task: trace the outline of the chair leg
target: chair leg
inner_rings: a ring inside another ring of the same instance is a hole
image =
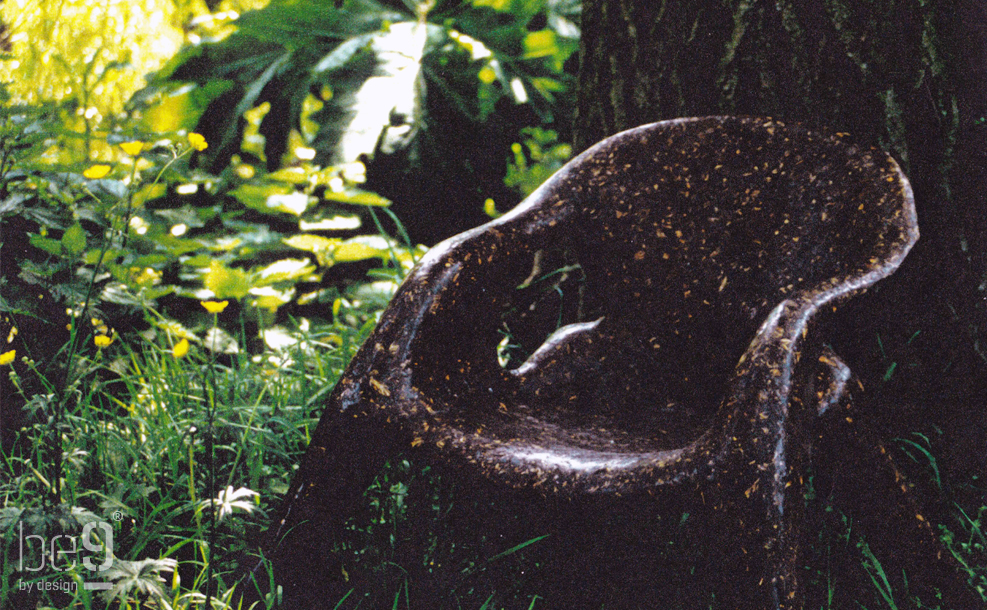
[[[794,453],[799,450],[786,436],[787,425],[782,413],[766,413],[753,414],[761,424],[749,434],[734,440],[731,457],[725,469],[717,473],[715,513],[724,535],[735,537],[724,553],[725,569],[717,597],[726,607],[756,610],[793,610],[802,608],[796,571],[801,523],[798,509],[801,505],[800,486],[793,484],[790,467],[799,466],[803,460]]]
[[[333,417],[323,417],[289,490],[277,521],[269,531],[263,550],[273,569],[275,582],[282,588],[282,607],[314,610],[332,606],[350,590],[345,581],[342,558],[337,547],[339,533],[343,531],[346,520],[362,506],[362,497],[386,462],[395,452],[396,431],[386,426],[379,426],[371,419],[340,412]],[[254,569],[256,581],[264,583],[268,580],[262,565]],[[253,585],[248,582],[245,587],[252,590]]]

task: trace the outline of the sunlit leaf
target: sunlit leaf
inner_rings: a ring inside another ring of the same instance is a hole
[[[332,192],[327,190],[323,197],[327,200],[355,205],[370,206],[388,206],[392,203],[390,200],[374,193],[357,189],[346,189],[339,192]]]
[[[332,256],[336,262],[351,262],[365,260],[370,258],[379,257],[387,252],[359,243],[346,243],[340,245],[333,251]]]
[[[180,256],[204,248],[205,244],[194,239],[176,237],[169,234],[157,237],[156,242],[158,246],[164,248],[167,252],[173,256]],[[208,260],[204,264],[200,261],[193,261],[190,259],[184,263],[193,266],[204,266],[208,264]]]
[[[78,255],[85,249],[87,240],[86,232],[79,223],[74,224],[65,231],[61,239],[61,245],[69,254]]]
[[[291,187],[281,184],[245,184],[238,187],[231,194],[246,206],[261,212],[270,214],[275,213],[286,213],[299,216],[309,207],[312,201],[308,195],[294,191]]]
[[[559,49],[557,45],[555,32],[548,29],[528,33],[524,39],[525,59],[529,59],[552,56],[558,53]]]
[[[242,269],[230,268],[217,261],[213,261],[203,280],[205,287],[213,293],[217,299],[223,299],[230,298],[239,300],[245,297],[252,286],[251,275]]]
[[[252,288],[250,292],[251,301],[255,307],[272,311],[290,302],[294,296],[296,288],[292,287],[280,290],[270,286]]]
[[[375,34],[366,34],[349,39],[338,46],[331,52],[323,57],[312,69],[313,74],[320,74],[326,72],[331,72],[342,67],[348,62],[361,50],[368,46],[372,40]]]
[[[205,222],[215,217],[219,211],[215,208],[189,205],[185,205],[178,208],[172,208],[159,210],[155,210],[154,214],[161,217],[173,224],[183,224],[191,228],[200,228],[205,226]]]
[[[330,217],[312,221],[300,220],[299,225],[300,230],[305,231],[322,231],[345,230],[354,230],[360,228],[362,222],[359,216],[353,215],[335,215]]]
[[[31,235],[29,241],[33,246],[54,255],[61,255],[63,247],[60,241],[49,238],[39,235]]]
[[[152,132],[164,133],[195,128],[198,122],[210,103],[233,86],[232,81],[213,80],[200,86],[186,84],[162,95],[156,103],[147,107],[142,114],[142,122],[145,129]]]
[[[315,271],[315,266],[310,263],[307,259],[284,259],[266,266],[257,272],[258,283],[263,284],[270,284],[287,281],[295,280],[309,275]]]
[[[273,195],[267,199],[266,204],[269,207],[281,212],[293,214],[300,217],[314,201],[315,199],[304,193],[295,192],[283,195]]]
[[[146,185],[136,191],[133,196],[133,206],[138,207],[143,205],[147,202],[164,196],[167,192],[167,186],[162,183],[156,183],[152,184]]]
[[[389,256],[389,251],[387,242],[383,238],[376,236],[360,236],[343,241],[334,247],[332,254],[332,258],[337,262],[352,262],[364,260],[377,257],[385,257]]]
[[[315,254],[318,263],[322,266],[331,266],[333,262],[331,255],[336,246],[340,243],[339,239],[326,238],[318,235],[302,234],[304,235],[295,235],[283,240],[286,245]]]
[[[301,167],[286,167],[266,175],[267,179],[275,180],[292,184],[304,184],[310,181],[310,173]]]

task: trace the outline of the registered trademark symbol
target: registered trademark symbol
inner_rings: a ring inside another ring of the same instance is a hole
[[[122,521],[123,517],[123,513],[120,511],[114,511],[111,516],[114,521]]]

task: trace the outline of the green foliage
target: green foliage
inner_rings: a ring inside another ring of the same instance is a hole
[[[40,0],[14,0],[0,5],[0,16],[12,35],[7,38],[11,55],[0,61],[0,80],[12,82],[11,89],[17,99],[31,103],[44,103],[57,100],[66,112],[64,118],[79,132],[95,128],[105,119],[116,119],[130,95],[142,86],[143,71],[155,68],[164,57],[179,49],[183,36],[179,23],[171,23],[175,8],[171,0],[146,0],[139,4],[116,0],[62,0],[55,2]]]
[[[305,165],[268,174],[241,163],[217,176],[189,168],[188,161],[195,149],[177,136],[160,139],[131,156],[117,149],[117,157],[98,165],[45,163],[42,157],[58,146],[60,134],[51,117],[30,116],[21,106],[3,107],[5,130],[0,136],[0,187],[5,195],[0,208],[0,222],[8,252],[18,252],[19,261],[8,260],[0,309],[16,326],[24,316],[80,331],[75,321],[119,316],[128,311],[141,312],[147,324],[170,333],[180,326],[193,329],[208,320],[184,303],[205,298],[237,299],[251,321],[261,324],[273,319],[279,307],[293,302],[330,304],[347,292],[337,284],[322,286],[322,277],[334,265],[375,260],[386,263],[393,284],[414,262],[421,251],[383,235],[352,235],[373,215],[363,209],[388,203],[379,197],[362,191],[342,171]],[[193,331],[181,331],[180,336],[199,341]],[[115,137],[120,144],[141,142]],[[72,315],[51,315],[60,309]]]
[[[236,22],[237,32],[222,40],[205,40],[182,50],[135,99],[146,108],[145,115],[160,129],[170,114],[171,129],[194,124],[216,145],[210,153],[213,168],[224,165],[238,150],[248,129],[244,114],[262,108],[258,131],[265,141],[257,156],[275,166],[298,145],[314,147],[323,163],[349,163],[380,150],[387,152],[406,147],[422,127],[440,131],[425,114],[425,97],[440,99],[443,106],[471,121],[493,120],[500,99],[531,106],[545,122],[554,120],[560,99],[570,87],[562,65],[575,48],[578,30],[572,20],[578,11],[578,2],[567,0],[486,1],[448,0],[413,2],[353,0],[331,4],[300,0],[277,0],[263,9],[246,13]]]
[[[511,148],[514,158],[508,167],[505,183],[509,186],[518,190],[525,196],[529,195],[567,162],[572,154],[571,145],[558,141],[558,134],[554,131],[535,127],[522,129],[521,134],[524,138],[524,144],[515,142]]]

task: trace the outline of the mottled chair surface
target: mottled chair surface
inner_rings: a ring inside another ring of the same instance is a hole
[[[720,489],[726,509],[743,511],[744,537],[765,549],[756,607],[795,607],[801,604],[793,567],[797,559],[795,509],[788,510],[806,454],[799,426],[824,412],[846,407],[847,368],[809,329],[815,315],[893,272],[919,236],[910,187],[895,162],[885,154],[848,143],[842,134],[824,135],[768,119],[715,117],[669,121],[639,127],[608,138],[575,158],[519,206],[501,218],[439,244],[413,270],[336,387],[267,547],[277,569],[319,551],[310,534],[336,529],[386,458],[403,451],[420,451],[459,470],[509,486],[565,495],[652,492],[686,483]],[[503,368],[498,361],[503,316],[530,271],[537,251],[564,250],[583,270],[581,320],[561,327],[518,368]],[[314,524],[304,536],[289,533],[303,523]]]

